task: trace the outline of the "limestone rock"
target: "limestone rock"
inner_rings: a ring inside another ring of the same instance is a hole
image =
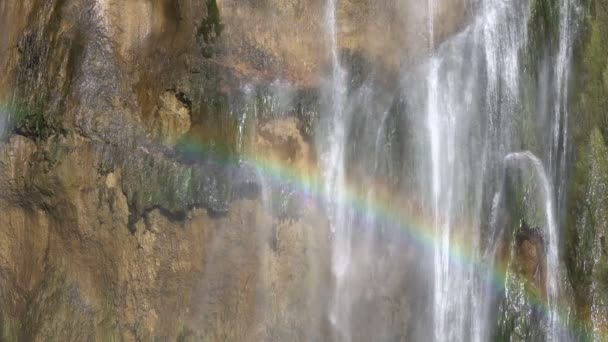
[[[530,228],[524,221],[521,226],[516,235],[517,260],[519,265],[521,274],[528,283],[531,288],[533,288],[540,293],[544,292],[545,266],[545,243],[543,235],[539,227]]]
[[[163,140],[169,145],[174,145],[179,139],[181,137],[189,131],[191,127],[191,122],[190,111],[186,104],[179,100],[175,93],[171,92],[165,92],[160,99],[161,103],[154,121],[156,135]]]
[[[285,118],[270,121],[262,124],[259,128],[255,147],[260,155],[271,156],[271,157],[286,163],[298,170],[304,171],[310,168],[310,164],[313,160],[311,148],[309,142],[305,141],[301,131],[301,125],[296,118]]]

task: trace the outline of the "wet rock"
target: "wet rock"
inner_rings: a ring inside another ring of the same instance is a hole
[[[571,204],[572,217],[566,233],[568,267],[576,303],[576,315],[588,323],[582,332],[594,337],[604,327],[608,326],[607,316],[608,310],[608,280],[606,276],[608,268],[608,260],[605,253],[605,237],[608,231],[608,204],[606,200],[608,193],[608,150],[599,129],[593,129],[586,146],[582,150],[575,167],[575,178],[572,184],[571,198],[578,198],[577,202]]]
[[[161,103],[152,125],[155,126],[154,130],[157,136],[169,145],[175,145],[179,139],[181,137],[190,130],[191,124],[190,109],[188,108],[188,104],[178,98],[178,95],[173,92],[168,91],[163,94],[160,99]]]
[[[608,9],[602,1],[593,0],[586,2],[586,14],[581,24],[582,31],[577,46],[581,53],[575,57],[574,73],[578,75],[576,79],[572,108],[577,115],[576,120],[572,120],[573,144],[572,172],[569,193],[568,222],[566,230],[568,272],[575,295],[576,307],[575,316],[579,322],[586,322],[578,338],[583,339],[599,339],[608,328],[608,259],[601,251],[607,228],[608,214],[606,201],[608,184],[608,152],[606,146],[606,138],[608,134],[608,122],[606,114],[608,103],[608,85],[606,78],[608,47]]]
[[[300,122],[295,118],[285,118],[270,121],[262,124],[259,128],[255,147],[261,155],[272,153],[272,157],[287,163],[295,168],[303,171],[310,167],[310,163],[314,160],[311,154],[311,148],[309,142],[305,141],[302,134]]]
[[[325,38],[328,30],[325,10],[328,3],[319,0],[307,1],[298,0],[294,1],[269,0],[261,2],[246,2],[231,0],[217,1],[225,28],[222,36],[225,52],[225,60],[232,65],[237,65],[243,74],[264,76],[277,75],[294,83],[313,85],[318,83],[325,71],[329,57],[329,39]],[[414,0],[404,1],[371,1],[349,0],[337,2],[338,49],[362,55],[381,69],[387,70],[387,75],[397,71],[401,63],[410,63],[426,53],[429,48],[427,7]],[[444,1],[437,1],[434,13],[436,28],[434,40],[438,43],[459,29],[466,15],[466,8],[463,1]],[[285,33],[276,36],[277,30]]]
[[[313,211],[302,220],[280,223],[275,250],[268,245],[271,218],[259,198],[258,179],[253,166],[241,165],[236,157],[236,121],[228,98],[241,91],[240,64],[218,55],[203,57],[195,34],[207,10],[202,1],[27,1],[0,4],[1,47],[0,52],[0,99],[3,113],[35,113],[25,121],[9,123],[0,143],[0,340],[172,340],[189,336],[198,340],[240,340],[284,336],[289,340],[323,340],[318,329],[309,333],[308,328],[323,326],[327,289],[316,288],[329,273],[314,258],[327,259],[327,239],[321,214]],[[196,146],[231,146],[222,157],[197,150],[190,161],[173,148],[198,129],[204,131]],[[310,156],[301,136],[269,129],[272,142],[265,147],[268,153],[280,152],[281,143],[295,138],[294,163]],[[258,309],[262,304],[277,315],[261,316]]]
[[[315,161],[310,142],[304,138],[302,122],[295,118],[280,118],[261,123],[256,132],[255,142],[251,154],[254,160],[258,160],[262,174],[262,179],[270,190],[269,205],[274,215],[284,219],[300,217],[308,204],[305,198],[311,195],[305,192],[312,189],[306,189],[306,179],[313,176],[315,171]]]
[[[517,256],[521,269],[522,274],[527,280],[531,284],[541,290],[544,283],[544,274],[543,270],[545,261],[545,247],[544,236],[541,229],[538,227],[530,227],[523,221],[522,224],[516,235]]]
[[[107,174],[100,172],[104,154],[90,140],[70,136],[60,142],[53,160],[46,161],[55,147],[43,149],[27,138],[15,135],[8,143],[0,145],[0,182],[3,188],[0,199],[0,313],[2,340],[76,340],[117,339],[126,341],[160,339],[173,340],[187,332],[201,339],[244,338],[254,331],[276,331],[305,333],[306,328],[320,323],[314,322],[314,314],[306,325],[299,325],[306,312],[322,311],[322,296],[303,306],[310,293],[312,281],[326,273],[313,260],[324,257],[326,237],[319,227],[325,224],[314,211],[306,215],[308,220],[282,223],[278,236],[278,250],[273,250],[266,244],[271,219],[257,199],[234,200],[226,214],[218,218],[205,209],[189,209],[179,217],[168,213],[171,204],[179,205],[180,198],[167,192],[172,187],[181,192],[180,172],[191,173],[157,157],[151,166],[140,165],[138,159],[145,163],[147,157],[131,155],[132,171],[126,162]],[[127,228],[133,216],[131,189],[148,191],[142,198],[159,199],[157,207],[151,207],[133,219],[133,232]],[[276,317],[261,317],[257,309],[262,299],[270,312],[282,313]],[[141,167],[148,182],[137,184],[129,180]],[[166,178],[177,182],[164,189],[156,183]],[[261,273],[269,282],[258,283]],[[260,297],[258,293],[266,293],[272,297]]]

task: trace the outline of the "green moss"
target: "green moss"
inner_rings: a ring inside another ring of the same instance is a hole
[[[603,75],[604,87],[606,89],[608,89],[608,60],[607,58],[606,64],[606,68]]]
[[[207,16],[202,21],[197,33],[198,37],[202,36],[204,42],[203,51],[203,55],[208,58],[212,57],[214,50],[212,45],[221,35],[225,26],[222,24],[219,9],[216,0],[206,0]]]
[[[605,1],[597,1],[593,0],[588,3],[587,16],[584,25],[584,33],[580,48],[583,53],[576,56],[576,72],[578,76],[576,89],[580,90],[576,94],[574,107],[577,115],[575,125],[575,139],[582,141],[588,138],[588,133],[595,127],[600,128],[603,136],[608,136],[608,115],[605,114],[608,107],[608,5]]]
[[[193,207],[200,207],[209,209],[213,213],[226,213],[228,201],[231,195],[231,188],[228,179],[231,173],[227,172],[230,165],[211,160],[205,158],[204,165],[198,164],[191,165],[178,163],[174,160],[160,156],[149,154],[143,154],[136,156],[132,156],[124,166],[122,184],[123,190],[127,197],[130,208],[130,228],[134,230],[134,225],[148,210],[159,209],[172,218],[181,219],[186,212]]]
[[[1,118],[4,122],[5,126],[4,131],[0,132],[0,136],[4,137],[11,133],[17,133],[34,139],[38,141],[46,141],[50,136],[58,134],[65,134],[66,130],[63,128],[61,120],[50,112],[46,110],[45,101],[38,101],[33,104],[21,103],[13,105],[7,110],[2,111],[3,118]]]
[[[528,283],[518,272],[514,263],[511,263],[508,268],[505,281],[506,294],[499,306],[499,320],[493,341],[542,341],[544,336],[541,321],[543,318],[543,307],[539,302],[537,296]],[[510,248],[515,248],[514,243]]]
[[[571,111],[572,143],[574,147],[569,189],[567,221],[565,228],[565,256],[571,284],[574,290],[576,305],[576,320],[590,323],[591,307],[594,298],[608,302],[606,271],[608,267],[608,260],[601,245],[607,233],[606,226],[608,219],[608,150],[605,144],[605,139],[608,135],[608,116],[606,112],[608,105],[608,2],[601,0],[588,0],[583,3],[585,16],[581,29],[581,35],[575,46],[574,80]],[[590,334],[583,331],[582,335]]]
[[[591,130],[587,144],[577,150],[579,157],[576,162],[571,182],[569,218],[566,227],[566,259],[570,281],[574,291],[577,321],[590,323],[591,305],[598,300],[608,302],[608,292],[604,291],[608,284],[604,275],[605,270],[608,266],[608,260],[604,254],[603,240],[608,232],[608,151],[599,128]],[[588,335],[591,327],[586,326],[579,329],[581,334]]]
[[[540,127],[537,119],[539,114],[538,110],[545,105],[538,102],[544,100],[545,96],[539,96],[539,90],[543,81],[539,75],[541,70],[546,67],[545,62],[558,48],[560,10],[558,2],[550,0],[532,0],[530,4],[530,18],[528,22],[528,38],[527,45],[522,53],[521,60],[524,72],[521,74],[523,90],[521,94],[521,108],[517,108],[517,122],[519,135],[518,148],[522,150],[529,150],[538,155],[542,153],[542,137],[546,127]]]
[[[555,33],[558,27],[560,12],[559,5],[559,1],[543,0],[538,0],[531,2],[531,8],[532,18],[531,22],[534,26],[535,30],[532,32],[537,34],[546,35]]]
[[[550,0],[535,0],[530,3],[531,16],[528,25],[529,38],[528,47],[526,50],[525,63],[534,70],[538,70],[536,64],[542,61],[549,48],[553,46],[557,43],[559,28],[559,18],[560,14],[559,7],[559,2]]]
[[[19,337],[21,329],[19,321],[3,315],[0,318],[0,341],[13,342],[19,341]]]

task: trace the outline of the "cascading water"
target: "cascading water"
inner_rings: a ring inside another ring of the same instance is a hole
[[[506,164],[527,162],[531,163],[534,171],[537,176],[541,186],[543,194],[546,231],[545,236],[548,237],[546,258],[547,272],[546,286],[549,315],[549,322],[547,336],[548,340],[552,341],[556,341],[560,339],[562,329],[560,325],[557,303],[559,299],[559,278],[558,233],[554,211],[554,203],[553,199],[554,193],[549,178],[541,161],[530,151],[510,153],[505,159]]]
[[[514,153],[529,144],[521,130],[521,121],[543,123],[543,116],[527,110],[525,84],[537,76],[530,73],[523,59],[531,45],[529,23],[534,14],[534,1],[511,1],[485,0],[472,3],[469,24],[445,42],[437,42],[435,17],[442,2],[427,0],[429,58],[415,67],[402,70],[401,89],[405,112],[399,114],[413,128],[418,171],[413,172],[412,165],[403,165],[401,178],[416,173],[417,193],[422,194],[423,209],[431,219],[434,242],[432,248],[432,287],[429,300],[433,318],[430,336],[436,341],[486,341],[495,337],[499,302],[509,300],[510,293],[495,290],[496,262],[504,239],[513,234],[515,227],[506,227],[507,232],[497,232],[496,215],[502,200],[505,163],[526,160],[531,164],[543,193],[544,220],[546,239],[546,289],[547,311],[545,335],[548,340],[566,340],[556,303],[560,300],[559,228],[557,214],[564,196],[567,143],[567,99],[573,16],[573,0],[560,1],[559,43],[556,49],[556,65],[552,77],[547,79],[546,89],[551,89],[550,104],[543,107],[553,112],[549,120],[552,128],[550,136],[538,142],[544,154],[539,158],[530,153]],[[380,111],[368,102],[379,92],[370,81],[353,90],[341,60],[338,37],[338,0],[328,0],[326,4],[325,26],[328,37],[331,70],[324,89],[327,99],[317,134],[317,149],[322,170],[325,201],[331,229],[333,286],[329,314],[333,338],[342,341],[355,340],[355,310],[364,302],[374,300],[373,291],[360,284],[361,280],[370,275],[374,258],[382,257],[372,241],[379,236],[369,232],[383,228],[370,211],[359,217],[347,201],[347,167],[359,170],[348,176],[362,182],[379,177],[379,161],[390,159],[383,141],[389,125],[389,110]],[[458,261],[453,252],[466,246],[469,262]],[[366,197],[369,203],[374,201],[374,191],[368,190]],[[351,149],[372,155],[348,155]],[[357,126],[360,120],[367,126],[363,131]],[[539,93],[537,103],[547,100]],[[369,168],[363,167],[367,163],[374,164]]]
[[[487,283],[491,281],[494,263],[485,264],[488,259],[496,258],[495,242],[486,243],[475,240],[485,234],[480,220],[474,220],[485,215],[482,202],[488,200],[486,193],[494,193],[500,186],[502,157],[518,148],[519,140],[516,129],[524,101],[522,56],[529,43],[528,31],[532,2],[522,1],[488,1],[479,1],[470,25],[457,35],[437,47],[421,72],[426,83],[426,106],[412,105],[415,113],[425,111],[428,146],[421,146],[421,153],[428,154],[430,184],[427,193],[431,194],[429,201],[437,238],[434,256],[434,335],[436,341],[472,340],[483,341],[491,339],[493,315],[489,315],[495,294],[489,292]],[[538,173],[545,196],[547,235],[547,290],[549,313],[547,339],[558,341],[561,337],[557,313],[559,268],[558,243],[559,228],[554,217],[554,197],[560,207],[564,196],[567,143],[567,95],[573,19],[571,0],[562,0],[559,6],[559,43],[553,82],[553,117],[550,121],[553,135],[547,143],[550,178],[539,160],[531,154],[513,155],[509,158],[524,156],[530,160]],[[450,251],[462,235],[468,235],[472,246],[479,250],[477,267],[462,266],[450,258]],[[433,0],[428,0],[430,48],[435,46],[433,19],[435,4]],[[473,219],[468,230],[457,225],[468,217]],[[478,247],[485,244],[493,247],[485,252]]]
[[[518,62],[518,54],[526,44],[527,33],[525,28],[529,16],[526,4],[516,2],[486,1],[481,3],[471,24],[463,31],[437,48],[434,52],[422,73],[426,73],[427,91],[426,112],[431,174],[430,203],[437,238],[434,267],[435,271],[434,302],[435,340],[440,341],[464,340],[468,339],[483,340],[488,337],[484,333],[486,323],[481,304],[474,294],[472,285],[476,270],[469,265],[461,265],[450,259],[450,251],[458,239],[469,236],[473,246],[479,246],[480,227],[481,207],[484,179],[492,176],[493,169],[488,170],[488,156],[492,160],[510,149],[511,142],[510,129],[513,125],[515,108],[518,99],[520,66]],[[458,226],[458,222],[465,222],[468,218],[474,218],[467,229]],[[471,309],[480,316],[469,317]],[[485,97],[479,95],[485,85]]]
[[[562,201],[565,197],[563,193],[565,190],[566,155],[568,143],[568,86],[570,75],[570,67],[572,51],[572,40],[574,25],[574,11],[577,9],[573,5],[573,0],[561,0],[559,8],[559,45],[555,65],[555,93],[553,109],[554,116],[553,125],[553,135],[549,160],[557,190],[558,206],[560,210],[563,209]]]
[[[351,225],[346,221],[347,217],[346,209],[344,205],[345,185],[345,169],[346,121],[345,103],[346,99],[346,74],[340,62],[338,47],[338,37],[337,4],[336,0],[329,0],[327,4],[326,17],[326,28],[329,38],[331,69],[331,77],[328,83],[329,103],[326,110],[327,115],[323,121],[329,130],[327,135],[328,139],[325,151],[321,158],[321,162],[324,170],[325,188],[325,195],[328,206],[328,212],[333,243],[332,256],[332,271],[335,283],[333,301],[331,305],[330,319],[338,340],[350,340],[350,323],[351,301],[349,292],[348,273],[350,269],[351,249]]]

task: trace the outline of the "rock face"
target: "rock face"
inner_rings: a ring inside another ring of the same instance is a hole
[[[227,64],[235,65],[245,74],[263,74],[267,77],[278,77],[303,84],[315,84],[327,69],[329,54],[326,21],[326,9],[328,2],[324,0],[298,0],[290,1],[274,0],[252,1],[222,0],[218,2],[226,28],[224,33]],[[375,67],[389,74],[399,72],[399,67],[427,53],[430,45],[428,27],[429,9],[416,0],[394,1],[345,0],[337,3],[338,47],[352,55],[360,55],[364,60],[372,61]],[[436,26],[433,40],[438,43],[460,28],[466,14],[465,0],[439,0],[432,13]]]
[[[544,279],[546,274],[545,255],[546,248],[544,238],[540,228],[538,227],[531,228],[524,221],[516,236],[517,256],[517,262],[519,267],[519,271],[525,280],[532,289],[537,292],[543,292],[545,287]]]
[[[0,71],[0,133],[0,341],[177,340],[320,340],[308,330],[322,333],[325,301],[316,284],[328,284],[327,273],[314,258],[326,258],[327,249],[324,221],[315,207],[300,207],[307,212],[301,219],[280,220],[272,216],[255,192],[242,192],[238,184],[252,184],[247,170],[232,162],[230,153],[235,152],[238,121],[232,115],[241,82],[263,76],[261,71],[247,75],[230,52],[232,40],[205,42],[199,27],[211,14],[205,1],[7,1],[0,4]],[[281,153],[283,137],[297,144],[294,164],[310,158],[309,142],[305,141],[295,118],[285,124],[290,129],[288,137],[278,131],[266,134],[262,149]],[[188,149],[189,143],[197,146],[193,159]],[[233,29],[226,17],[226,36]],[[209,157],[219,151],[225,158]],[[206,53],[211,44],[212,57]],[[222,3],[222,12],[230,12]]]
[[[160,102],[155,118],[153,120],[153,125],[156,135],[170,145],[175,145],[179,138],[183,136],[190,131],[191,125],[191,116],[190,111],[186,104],[181,101],[174,92],[168,91],[161,95]]]
[[[576,89],[572,107],[573,112],[571,116],[573,153],[569,191],[566,233],[566,252],[567,268],[574,293],[576,305],[575,316],[577,321],[584,322],[584,328],[580,333],[580,339],[593,339],[598,340],[605,338],[608,327],[608,257],[606,246],[608,216],[606,198],[608,166],[608,152],[605,141],[608,134],[608,117],[606,113],[608,94],[608,84],[606,76],[608,72],[608,8],[604,2],[593,0],[583,2],[586,15],[581,28],[581,38],[576,48],[581,52],[575,60]]]
[[[0,181],[2,187],[0,228],[1,334],[3,340],[141,340],[186,338],[220,340],[259,340],[275,334],[289,340],[307,337],[299,318],[322,308],[322,295],[309,302],[310,294],[315,294],[314,281],[327,273],[312,261],[323,257],[325,237],[318,228],[325,222],[310,222],[317,215],[311,207],[304,220],[274,221],[259,201],[245,199],[232,201],[228,215],[220,218],[211,216],[206,209],[191,209],[177,216],[164,207],[146,210],[134,220],[132,230],[128,228],[134,214],[124,189],[127,171],[118,167],[104,173],[103,156],[91,140],[76,136],[61,138],[46,149],[29,138],[17,135],[1,146]],[[262,317],[260,306],[266,306],[276,317]],[[271,233],[260,228],[273,226],[277,229]],[[322,323],[310,321],[308,327]]]

